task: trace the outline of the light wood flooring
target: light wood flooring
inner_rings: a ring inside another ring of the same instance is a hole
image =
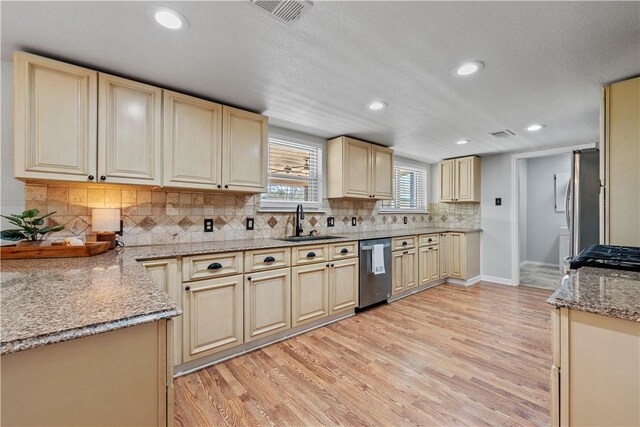
[[[270,425],[285,426],[357,425],[381,426],[508,425],[549,425],[549,372],[551,361],[550,338],[550,306],[544,302],[551,292],[546,290],[481,283],[467,288],[450,285],[442,285],[398,301],[176,379],[175,384],[175,422],[177,426],[211,425],[216,426]]]

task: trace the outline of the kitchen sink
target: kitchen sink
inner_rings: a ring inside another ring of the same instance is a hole
[[[290,236],[283,238],[279,238],[275,240],[294,242],[314,241],[323,240],[341,238],[341,236],[317,235],[319,236],[300,236],[298,237],[294,236]]]

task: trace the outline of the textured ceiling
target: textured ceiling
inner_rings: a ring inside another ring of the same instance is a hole
[[[346,134],[394,147],[402,155],[429,161],[460,155],[510,151],[597,141],[601,85],[640,73],[640,2],[317,2],[301,20],[290,26],[283,25],[244,1],[236,2],[163,2],[184,14],[191,23],[188,32],[167,32],[152,22],[147,10],[154,2],[1,2],[2,59],[10,60],[13,49],[29,50],[267,114],[272,124],[324,137]],[[483,61],[486,67],[476,76],[463,79],[452,76],[452,69],[469,59]],[[367,111],[366,105],[375,98],[388,102],[388,109],[376,112]],[[518,134],[507,140],[495,139],[487,133],[506,128]],[[523,128],[538,121],[548,126],[536,134],[525,132]],[[456,146],[455,141],[465,138],[473,141],[465,146]]]

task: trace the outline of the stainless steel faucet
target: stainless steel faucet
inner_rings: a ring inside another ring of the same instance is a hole
[[[303,231],[302,227],[300,225],[300,221],[304,219],[304,213],[303,206],[302,204],[298,204],[296,209],[295,230],[295,237],[300,237]]]

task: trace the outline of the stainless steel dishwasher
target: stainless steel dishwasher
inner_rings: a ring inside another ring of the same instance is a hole
[[[391,295],[392,284],[391,239],[373,239],[371,240],[364,240],[359,242],[359,302],[358,309],[362,309],[375,304],[386,301]],[[373,246],[377,244],[383,245],[384,257],[385,273],[374,275],[372,271],[372,262]]]

